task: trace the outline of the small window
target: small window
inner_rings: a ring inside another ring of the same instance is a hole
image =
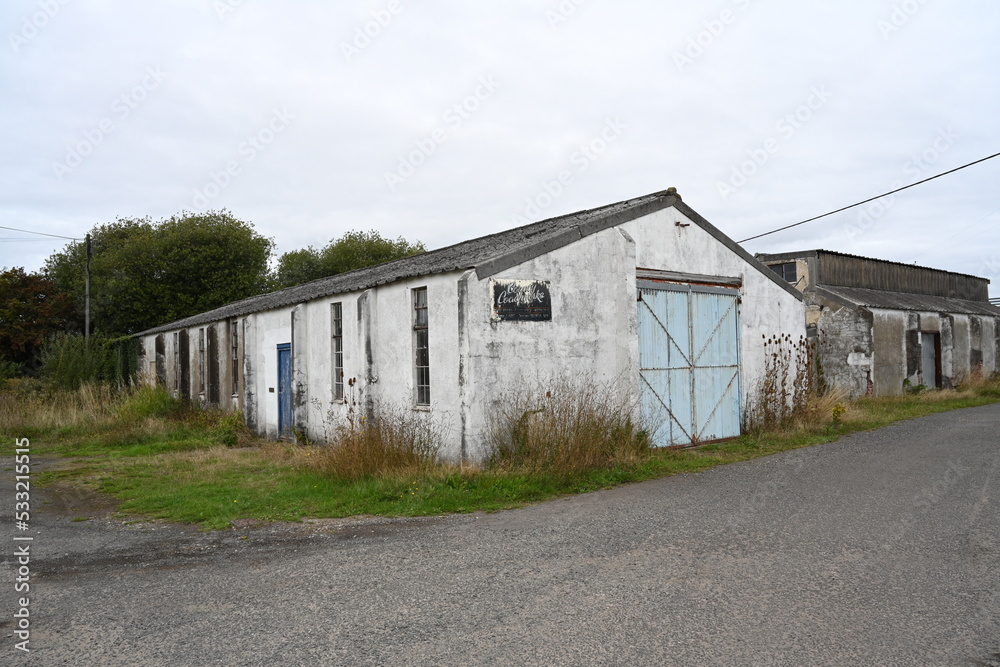
[[[232,341],[231,358],[231,366],[232,370],[231,374],[232,382],[232,395],[237,396],[239,392],[239,344],[238,321],[233,319],[230,324],[231,337]]]
[[[206,372],[205,361],[205,352],[206,348],[205,341],[205,329],[200,327],[199,332],[199,389],[201,394],[205,393]]]
[[[430,406],[429,341],[428,332],[428,304],[426,288],[413,289],[413,321],[415,362],[416,405]]]
[[[339,302],[331,304],[331,337],[333,370],[333,394],[334,400],[343,400],[344,396],[343,348],[342,304]]]
[[[175,396],[179,395],[181,374],[180,352],[179,337],[179,332],[174,332],[172,336],[173,352],[173,388]]]
[[[796,262],[788,262],[784,263],[771,265],[772,270],[779,276],[786,281],[790,283],[795,283],[797,280]]]

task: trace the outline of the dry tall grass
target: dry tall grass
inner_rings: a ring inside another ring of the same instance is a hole
[[[55,429],[99,426],[114,420],[118,409],[117,392],[105,385],[84,385],[73,391],[50,391],[36,381],[24,380],[10,380],[7,387],[0,394],[0,429],[9,432],[34,432]]]
[[[955,389],[960,392],[970,392],[981,395],[996,397],[1000,397],[1000,373],[994,373],[991,375],[984,373],[981,366],[977,366],[967,375],[956,379],[955,384]]]
[[[329,445],[312,450],[311,464],[333,478],[347,480],[428,472],[437,464],[441,438],[440,428],[426,414],[384,404],[376,405],[373,418],[366,419],[352,415],[348,423],[337,428]]]
[[[637,398],[619,385],[595,383],[585,379],[574,380],[557,380],[548,390],[538,386],[505,393],[499,401],[487,429],[487,443],[490,453],[488,467],[504,469],[517,469],[559,475],[570,475],[593,469],[604,468],[635,461],[649,451],[648,431],[640,424]]]
[[[87,384],[73,390],[56,389],[37,382],[24,380],[10,383],[0,392],[0,431],[15,437],[59,433],[77,437],[89,433],[93,442],[135,442],[147,440],[173,432],[180,426],[187,425],[193,429],[213,432],[219,442],[227,446],[247,446],[257,444],[259,440],[246,426],[240,413],[228,413],[216,410],[205,410],[174,398],[162,387],[129,387],[118,390],[103,384]]]

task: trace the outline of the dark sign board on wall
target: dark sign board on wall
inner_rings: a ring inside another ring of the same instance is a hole
[[[548,281],[496,279],[490,281],[493,319],[499,321],[552,321],[552,306]]]

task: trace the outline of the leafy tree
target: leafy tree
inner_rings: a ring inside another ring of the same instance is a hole
[[[276,273],[276,282],[279,287],[288,287],[305,282],[418,254],[427,250],[419,240],[412,243],[400,237],[394,240],[384,238],[377,232],[373,230],[366,232],[351,231],[332,241],[320,251],[311,247],[286,253],[280,257]]]
[[[55,282],[39,274],[28,274],[21,268],[16,267],[0,273],[0,362],[4,361],[32,369],[37,366],[39,354],[47,339],[55,333],[64,331],[73,313],[72,302],[68,295],[60,291]]]
[[[91,311],[94,331],[107,336],[126,335],[215,308],[230,302],[262,293],[268,286],[268,264],[273,248],[273,241],[258,234],[249,223],[239,220],[227,211],[210,211],[202,214],[186,213],[156,222],[147,219],[120,219],[113,223],[97,226],[91,231],[93,254],[91,262]],[[85,242],[73,242],[46,260],[46,273],[75,298],[78,320],[83,321]]]
[[[320,254],[310,245],[308,248],[287,252],[282,255],[279,260],[275,278],[276,286],[282,288],[304,283],[328,275],[324,271]]]

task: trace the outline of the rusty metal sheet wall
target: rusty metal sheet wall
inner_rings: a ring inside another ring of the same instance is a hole
[[[920,267],[850,256],[822,253],[818,259],[818,275],[814,277],[816,283],[918,294],[925,294],[977,301],[987,301],[989,280],[981,278]]]

